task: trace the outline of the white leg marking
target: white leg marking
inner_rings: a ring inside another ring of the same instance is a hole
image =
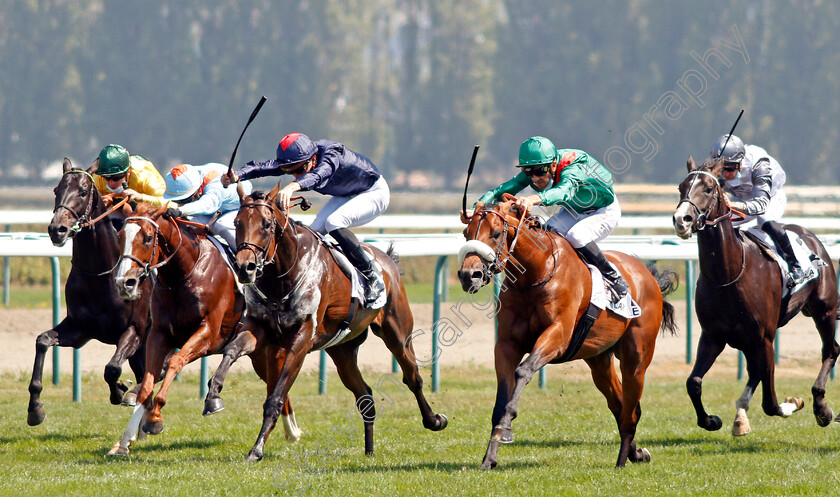
[[[124,433],[120,441],[112,447],[108,454],[109,455],[127,455],[129,452],[129,446],[137,439],[137,435],[142,421],[146,418],[147,412],[146,408],[141,404],[137,404],[135,408]]]
[[[793,403],[786,402],[779,404],[782,417],[788,417],[792,415],[796,411],[798,406]]]
[[[296,442],[300,440],[302,434],[302,430],[297,425],[294,412],[292,412],[290,416],[282,415],[281,416],[285,433],[286,439],[293,442]]]
[[[742,436],[750,433],[751,428],[747,414],[754,391],[747,386],[742,393],[742,395],[737,399],[735,404],[736,408],[736,414],[732,430],[732,434],[735,436]]]

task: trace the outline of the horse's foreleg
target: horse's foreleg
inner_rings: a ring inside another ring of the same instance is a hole
[[[296,343],[293,350],[287,350],[275,387],[266,400],[264,407],[263,422],[256,441],[246,459],[250,462],[261,460],[264,453],[264,448],[268,438],[283,410],[283,405],[288,397],[288,393],[299,372],[306,354],[309,350],[311,343]],[[311,337],[311,328],[305,328],[294,335],[306,337]]]
[[[512,431],[509,435],[509,439],[505,440],[495,437],[495,428],[500,422],[504,414],[516,381],[515,371],[524,354],[520,353],[515,343],[504,339],[497,342],[494,350],[495,366],[497,381],[497,393],[491,418],[491,435],[485,455],[479,469],[493,469],[497,464],[499,444],[512,442]]]
[[[696,413],[698,426],[709,431],[714,431],[719,430],[722,426],[722,420],[717,416],[707,414],[702,403],[702,379],[721,352],[723,351],[725,344],[721,342],[710,340],[706,334],[701,333],[696,357],[695,364],[689,377],[686,382],[687,391]]]
[[[224,409],[224,404],[220,396],[225,378],[231,366],[242,356],[250,354],[255,351],[262,342],[264,338],[264,334],[261,329],[253,326],[244,326],[234,339],[224,348],[222,359],[216,371],[208,383],[208,391],[205,400],[203,415],[208,415],[217,413]]]
[[[30,397],[27,421],[28,425],[33,426],[39,425],[44,420],[46,415],[44,406],[40,400],[40,394],[43,388],[42,378],[45,359],[47,352],[51,346],[57,345],[58,341],[58,333],[55,328],[39,335],[36,340],[36,352],[32,375],[29,387]]]
[[[122,400],[122,405],[134,407],[137,402],[137,398],[145,372],[146,354],[146,348],[145,341],[142,339],[140,345],[135,353],[128,358],[129,365],[135,377],[135,386],[125,393]]]
[[[218,327],[214,331],[205,321],[183,345],[180,349],[169,358],[163,381],[158,392],[154,397],[152,407],[147,420],[143,426],[143,430],[147,433],[155,435],[163,432],[163,422],[161,412],[162,407],[166,404],[168,389],[177,374],[189,363],[198,358],[208,354],[211,350],[212,339],[218,335]]]
[[[122,373],[122,365],[128,357],[132,356],[140,346],[141,340],[133,325],[130,325],[120,337],[114,354],[106,366],[104,373],[104,378],[110,389],[110,402],[114,405],[118,405],[122,403],[124,395],[128,389],[125,385],[119,383],[119,379]]]

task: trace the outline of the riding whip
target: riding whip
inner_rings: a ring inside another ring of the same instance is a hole
[[[259,102],[254,109],[251,114],[236,144],[231,156],[227,173],[229,176],[232,172],[232,167],[239,145],[244,134],[248,127],[253,121],[267,99],[265,96],[262,96]]]
[[[744,112],[744,109],[742,109],[739,114],[728,135],[722,147],[718,156],[718,158],[721,156],[727,144],[739,122]]]
[[[470,162],[466,179],[465,183],[465,187],[462,204],[462,209],[465,216],[466,214],[467,193],[469,181],[474,169],[477,153],[479,149],[479,145],[475,145]]]

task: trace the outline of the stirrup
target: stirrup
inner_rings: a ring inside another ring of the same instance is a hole
[[[793,288],[804,281],[806,277],[804,270],[798,264],[789,265],[789,271],[786,285],[789,290]]]

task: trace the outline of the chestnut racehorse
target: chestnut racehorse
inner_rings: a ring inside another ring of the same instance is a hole
[[[366,340],[368,327],[383,340],[403,370],[403,381],[415,395],[425,428],[434,431],[445,429],[447,417],[433,412],[422,392],[422,379],[412,358],[416,357],[409,339],[413,325],[413,317],[395,259],[375,248],[366,246],[382,268],[386,287],[387,303],[380,309],[359,308],[351,314],[351,281],[340,268],[321,239],[309,228],[291,221],[275,202],[280,183],[269,193],[257,192],[245,197],[240,189],[241,206],[235,222],[238,248],[236,257],[237,275],[245,287],[248,310],[242,330],[225,350],[223,360],[211,381],[207,401],[211,408],[222,400],[217,396],[227,369],[241,355],[263,349],[277,370],[268,374],[277,376],[276,385],[265,401],[262,426],[255,444],[248,454],[248,461],[261,460],[265,445],[306,356],[311,351],[325,348],[335,364],[342,383],[355,395],[356,405],[363,417],[365,437],[365,454],[373,454],[373,425],[375,414],[371,389],[362,377],[357,364],[358,347]]]
[[[144,433],[157,434],[164,430],[161,412],[170,384],[185,365],[200,357],[220,352],[233,334],[245,307],[242,295],[237,291],[234,274],[227,266],[222,255],[207,237],[196,233],[191,227],[181,227],[176,219],[166,215],[166,207],[156,209],[142,202],[133,213],[127,211],[125,224],[119,235],[121,255],[114,278],[123,298],[133,300],[143,297],[143,284],[152,277],[157,278],[151,294],[152,325],[146,340],[146,370],[138,396],[138,405],[121,440],[108,454],[126,455],[141,426]],[[153,389],[166,363],[165,376],[157,395],[153,396]]]
[[[135,391],[127,393],[128,387],[119,381],[123,364],[127,358],[139,386],[144,370],[144,350],[143,341],[149,325],[149,298],[150,282],[145,282],[146,298],[127,303],[120,296],[109,271],[116,265],[119,255],[117,232],[107,219],[97,222],[106,212],[106,207],[96,187],[92,176],[98,168],[98,162],[86,170],[74,168],[70,160],[65,157],[63,165],[63,174],[55,191],[54,215],[48,229],[51,240],[55,246],[63,246],[69,239],[73,239],[71,268],[65,287],[67,315],[56,327],[39,335],[36,341],[36,356],[29,391],[28,424],[33,426],[41,423],[47,415],[39,397],[42,387],[42,378],[45,355],[50,346],[80,347],[92,339],[118,347],[105,368],[104,378],[110,387],[110,403],[133,405],[136,397]]]
[[[517,210],[514,196],[505,194],[501,203],[476,211],[471,218],[461,217],[467,225],[464,234],[468,241],[461,254],[463,260],[458,274],[464,290],[473,293],[491,281],[493,273],[505,272],[505,284],[499,296],[498,339],[495,348],[495,365],[498,387],[491,423],[493,427],[481,470],[496,467],[499,444],[513,442],[512,420],[517,417],[519,400],[525,386],[539,369],[547,364],[582,359],[589,365],[595,385],[607,399],[607,403],[617,422],[620,436],[620,448],[616,466],[623,467],[628,459],[632,462],[647,462],[651,458],[647,449],[637,449],[634,436],[641,413],[640,403],[646,371],[652,359],[657,335],[660,329],[675,333],[674,308],[662,298],[676,288],[676,276],[671,270],[658,270],[652,265],[647,268],[635,258],[619,252],[604,252],[629,284],[631,295],[641,308],[641,315],[630,320],[608,311],[601,311],[594,323],[588,311],[593,288],[590,270],[564,237],[554,232],[542,231],[538,223]],[[582,321],[591,325],[588,335],[574,335],[577,324]],[[621,381],[617,375],[613,363],[613,355],[620,361]],[[575,352],[575,336],[586,336]]]
[[[818,277],[792,296],[783,297],[782,273],[779,265],[755,242],[734,229],[730,218],[732,211],[718,181],[724,162],[708,159],[698,168],[690,157],[687,163],[688,175],[679,186],[681,198],[672,220],[678,236],[687,239],[694,233],[698,234],[699,264],[700,268],[696,291],[695,309],[702,329],[694,367],[687,381],[687,390],[696,411],[698,425],[707,430],[719,430],[722,425],[720,418],[706,413],[701,400],[702,379],[726,345],[743,351],[747,361],[748,381],[742,395],[737,401],[733,435],[744,435],[751,430],[746,412],[759,381],[763,384],[762,408],[767,415],[787,417],[804,405],[801,399],[788,398],[781,405],[777,401],[774,383],[774,341],[777,330],[800,312],[813,319],[822,340],[822,366],[812,389],[814,413],[819,426],[828,426],[834,414],[824,400],[826,380],[840,353],[840,347],[834,338],[838,301],[836,274],[826,250],[813,233],[797,225],[785,225],[786,230],[796,233],[809,249],[826,263],[820,266]]]

